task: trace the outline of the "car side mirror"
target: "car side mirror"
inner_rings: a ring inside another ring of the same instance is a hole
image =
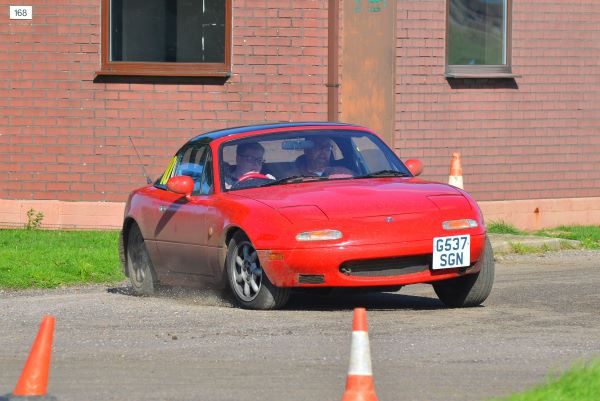
[[[187,199],[190,197],[194,188],[194,182],[192,178],[188,176],[176,176],[170,178],[167,182],[167,189],[172,192],[184,195]]]
[[[422,173],[423,169],[423,164],[420,160],[416,159],[409,159],[405,161],[405,165],[414,176],[418,176]]]

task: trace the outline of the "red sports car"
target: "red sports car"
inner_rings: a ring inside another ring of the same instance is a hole
[[[337,123],[284,123],[233,128],[210,132],[191,139],[172,158],[165,171],[153,184],[133,191],[127,201],[120,245],[122,266],[137,294],[152,294],[158,283],[170,285],[229,287],[240,306],[255,309],[270,309],[284,306],[292,289],[300,287],[355,287],[388,290],[415,283],[431,283],[440,300],[449,307],[475,306],[482,303],[490,293],[494,278],[494,262],[482,215],[475,201],[464,191],[448,185],[424,181],[415,177],[423,168],[419,160],[407,160],[404,164],[377,135],[363,127]]]

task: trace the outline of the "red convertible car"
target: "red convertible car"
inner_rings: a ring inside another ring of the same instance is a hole
[[[127,201],[120,241],[120,255],[123,268],[136,293],[147,295],[154,292],[158,284],[212,287],[229,287],[240,306],[255,309],[271,309],[283,307],[295,287],[352,287],[386,291],[417,283],[431,283],[440,300],[450,308],[480,305],[490,293],[494,278],[494,262],[482,215],[475,201],[466,192],[451,186],[417,179],[423,167],[419,160],[401,161],[377,135],[363,127],[337,123],[282,123],[225,129],[200,135],[187,142],[173,157],[162,175],[153,184],[133,191]]]

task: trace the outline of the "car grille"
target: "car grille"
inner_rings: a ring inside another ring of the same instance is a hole
[[[342,274],[353,276],[373,277],[392,276],[397,276],[421,272],[429,269],[432,261],[432,254],[424,255],[403,257],[379,259],[361,260],[344,262],[339,269]]]

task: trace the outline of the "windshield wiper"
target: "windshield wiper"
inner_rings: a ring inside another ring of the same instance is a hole
[[[317,181],[329,179],[324,176],[319,176],[297,175],[293,176],[285,177],[277,180],[268,182],[260,187],[279,185],[284,184],[297,183],[309,181]]]
[[[399,171],[395,170],[379,170],[381,171],[377,171],[360,176],[354,178],[364,178],[385,177],[410,177],[410,175],[404,172]]]

